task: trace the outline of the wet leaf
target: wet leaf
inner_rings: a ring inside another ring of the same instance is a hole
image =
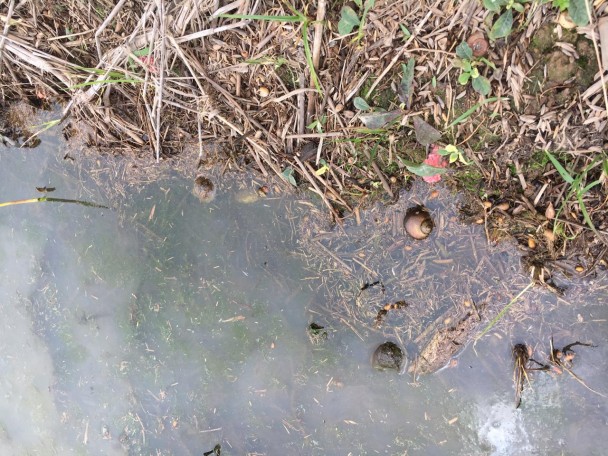
[[[511,32],[513,23],[513,13],[511,9],[509,9],[500,16],[494,24],[491,29],[489,35],[490,39],[494,40],[508,36]]]
[[[354,106],[358,109],[363,111],[367,111],[371,109],[369,105],[364,99],[360,97],[356,97],[353,101]]]
[[[417,141],[422,145],[426,146],[431,144],[437,141],[441,138],[441,133],[419,117],[414,117],[414,128],[416,136]]]
[[[467,43],[463,41],[463,42],[456,47],[456,55],[462,59],[469,60],[473,59],[473,52],[471,48]]]
[[[588,18],[587,7],[585,3],[588,0],[570,0],[568,12],[573,22],[578,26],[586,26],[588,23]]]
[[[348,6],[344,6],[341,10],[341,18],[338,24],[338,32],[342,35],[346,35],[352,32],[354,27],[359,26],[360,22],[359,18],[357,14],[352,7]]]
[[[488,79],[483,76],[478,76],[472,80],[472,85],[474,89],[475,90],[479,93],[485,96],[486,96],[490,93],[491,89],[491,85]]]
[[[394,111],[382,112],[378,112],[367,114],[361,114],[359,117],[361,121],[367,128],[372,129],[378,129],[399,118],[402,114],[402,110],[392,110]]]
[[[401,102],[406,104],[406,107],[409,109],[412,93],[412,89],[414,76],[415,58],[410,58],[407,64],[402,65],[403,73],[399,88],[399,97]]]

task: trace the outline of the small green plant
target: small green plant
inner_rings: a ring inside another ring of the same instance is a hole
[[[309,124],[306,128],[310,130],[316,131],[318,133],[323,133],[323,127],[327,121],[327,117],[328,116],[324,115],[317,119],[315,120]]]
[[[363,36],[366,17],[375,4],[375,0],[368,0],[363,4],[363,0],[354,0],[359,10],[362,10],[361,18],[352,7],[348,6],[341,7],[341,18],[338,24],[338,32],[342,35],[349,35],[355,27],[358,27],[358,33],[354,40],[355,41],[359,41]]]
[[[552,2],[552,6],[559,8],[561,12],[567,10],[569,15],[574,23],[578,26],[584,26],[588,25],[589,21],[586,3],[586,0],[545,0],[544,4],[545,3]]]
[[[569,190],[560,207],[556,213],[555,218],[558,219],[566,204],[571,197],[575,195],[582,214],[585,221],[592,231],[596,232],[596,229],[590,217],[582,197],[594,187],[602,183],[601,177],[585,186],[587,173],[598,164],[602,163],[604,174],[608,174],[608,160],[601,156],[598,156],[577,175],[573,177],[555,156],[548,151],[544,151],[564,181],[569,184]],[[555,233],[558,224],[555,224],[554,231]]]
[[[525,7],[525,3],[529,3],[531,0],[483,0],[483,4],[485,8],[494,13],[499,14],[504,9],[505,10],[494,23],[488,35],[491,40],[507,37],[511,33],[514,19],[513,10],[523,14]]]
[[[495,65],[483,57],[474,58],[472,49],[466,42],[462,42],[456,49],[457,58],[454,63],[457,66],[461,68],[461,73],[458,79],[460,84],[465,85],[471,82],[473,89],[482,95],[487,96],[491,90],[491,86],[489,80],[479,72],[479,66],[483,64],[492,68],[496,69]]]
[[[466,165],[470,164],[464,157],[463,151],[455,145],[449,144],[442,149],[438,150],[437,154],[444,156],[449,156],[449,164],[459,161]]]

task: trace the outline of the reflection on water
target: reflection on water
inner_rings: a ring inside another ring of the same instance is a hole
[[[597,343],[599,348],[578,350],[576,372],[597,390],[606,391],[605,293],[566,296],[568,303],[538,289],[525,297],[527,315],[509,330],[492,332],[460,357],[458,366],[414,382],[410,376],[371,370],[370,357],[381,335],[363,331],[364,338],[324,314],[325,302],[315,275],[304,269],[293,232],[298,203],[287,199],[269,198],[242,204],[226,191],[208,205],[200,205],[183,179],[169,178],[128,195],[119,210],[94,209],[77,205],[49,203],[3,208],[0,226],[1,309],[0,356],[2,391],[0,398],[0,454],[15,454],[200,455],[221,443],[223,454],[438,454],[599,454],[606,443],[606,402],[566,375],[532,374],[533,384],[524,391],[522,407],[515,411],[509,347],[520,340],[534,345],[539,356],[548,350],[548,338],[553,334],[559,346],[582,338]],[[37,186],[56,186],[55,196],[103,203],[103,192],[61,160],[52,141],[46,140],[40,148],[26,151],[0,150],[2,201],[31,197]],[[313,320],[327,327],[329,338],[319,345],[311,344],[305,329]],[[551,320],[537,318],[540,305],[552,308]]]

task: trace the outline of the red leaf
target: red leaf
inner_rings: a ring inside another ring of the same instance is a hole
[[[448,160],[443,156],[437,153],[440,149],[438,145],[432,144],[430,148],[427,158],[422,162],[429,165],[440,168],[446,168],[448,164]],[[435,174],[437,175],[423,177],[423,180],[428,183],[435,183],[441,180],[441,174]]]

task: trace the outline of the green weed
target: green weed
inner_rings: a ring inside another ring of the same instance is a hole
[[[574,176],[567,170],[555,156],[548,151],[544,151],[564,181],[569,184],[569,190],[560,207],[557,211],[555,218],[558,219],[560,214],[571,197],[575,196],[580,208],[582,214],[585,221],[592,231],[596,232],[596,229],[590,217],[582,197],[594,187],[602,183],[601,177],[585,186],[587,175],[596,165],[602,164],[604,173],[608,173],[608,160],[601,156],[597,157],[578,174]]]
[[[569,15],[574,23],[578,26],[586,26],[589,22],[588,13],[587,11],[586,0],[544,0],[543,3],[551,2],[553,6],[559,8],[559,10],[563,12],[563,11],[567,10]]]
[[[466,42],[462,42],[456,49],[456,54],[458,58],[454,61],[455,66],[461,68],[461,73],[457,81],[462,85],[466,85],[471,81],[473,89],[482,95],[487,96],[491,90],[491,86],[489,80],[484,76],[480,74],[479,67],[483,64],[492,68],[497,69],[493,63],[482,57],[475,58],[472,49]]]

